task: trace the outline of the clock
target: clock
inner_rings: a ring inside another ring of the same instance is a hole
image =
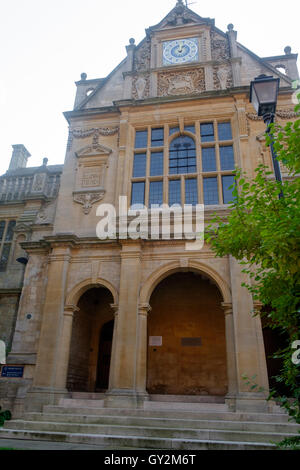
[[[180,39],[169,41],[163,42],[163,65],[170,65],[183,64],[200,60],[199,59],[198,44],[198,38],[189,38],[185,39]]]

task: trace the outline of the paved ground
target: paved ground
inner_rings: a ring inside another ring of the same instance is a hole
[[[96,445],[91,445],[71,443],[66,443],[39,441],[24,440],[12,439],[0,439],[0,451],[4,448],[9,448],[21,450],[140,450],[142,449],[126,448],[119,448],[107,447]]]

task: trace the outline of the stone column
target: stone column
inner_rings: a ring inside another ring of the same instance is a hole
[[[66,305],[64,309],[63,318],[62,332],[59,345],[58,346],[58,355],[56,373],[55,380],[54,384],[55,388],[62,389],[66,389],[67,375],[69,362],[72,331],[74,312],[79,310],[78,306],[72,305]]]
[[[136,406],[137,402],[136,377],[137,336],[138,320],[138,301],[140,284],[141,262],[141,250],[140,241],[124,240],[122,242],[120,284],[119,306],[117,320],[117,324],[114,331],[113,356],[113,360],[110,381],[110,389],[107,395],[106,403],[110,406],[131,405]]]
[[[52,253],[49,257],[49,261],[47,287],[44,304],[41,329],[38,350],[36,367],[34,377],[33,386],[30,392],[27,396],[27,409],[39,409],[44,403],[56,403],[59,397],[65,396],[66,391],[65,384],[62,384],[62,376],[64,372],[65,364],[61,366],[59,361],[66,350],[66,346],[63,343],[68,340],[67,330],[70,329],[70,319],[64,319],[64,305],[66,282],[70,258],[70,249],[68,245],[60,246],[54,243]],[[58,378],[59,387],[57,383]]]
[[[236,87],[241,85],[241,63],[238,55],[237,38],[237,32],[233,30],[234,26],[231,24],[229,24],[227,33],[228,39],[230,46],[230,50],[232,62],[233,81],[233,85]]]
[[[140,393],[147,395],[146,389],[147,369],[147,322],[148,314],[151,310],[150,304],[146,303],[144,304],[140,304],[138,308],[138,322],[137,341],[136,370],[136,390]]]
[[[242,268],[236,259],[230,256],[230,266],[232,297],[235,342],[237,371],[237,409],[253,411],[268,411],[268,404],[265,399],[268,395],[268,377],[262,332],[260,318],[254,315],[254,306],[252,297],[250,293],[246,288],[241,286],[242,282],[250,283],[251,281],[245,273],[242,273]],[[251,390],[249,385],[243,380],[243,376],[250,378],[255,377],[252,381],[258,385],[256,389]],[[263,388],[264,392],[257,392],[259,387]]]
[[[114,322],[113,337],[112,341],[111,360],[110,365],[109,382],[109,386],[108,391],[113,390],[115,387],[115,381],[116,359],[116,352],[115,354],[116,346],[116,340],[118,333],[117,334],[118,326],[118,304],[111,304],[110,307],[112,308],[114,316]]]
[[[236,396],[237,390],[237,377],[236,360],[235,341],[234,328],[233,313],[232,304],[223,302],[221,305],[224,311],[225,317],[225,324],[226,346],[227,372],[228,384],[228,392],[226,398],[230,407]]]

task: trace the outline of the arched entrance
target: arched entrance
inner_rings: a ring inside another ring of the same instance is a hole
[[[198,271],[175,272],[162,280],[153,291],[150,299],[151,311],[148,318],[148,355],[147,378],[147,391],[151,394],[200,395],[214,395],[222,396],[226,395],[228,389],[227,380],[225,323],[224,312],[221,306],[223,298],[217,286],[207,277]]]
[[[113,312],[111,306],[114,301],[112,294],[106,287],[99,286],[91,288],[84,293],[80,298],[78,302],[78,311],[74,312],[67,381],[67,389],[71,391],[88,392],[102,391],[108,388],[109,370],[114,321]]]

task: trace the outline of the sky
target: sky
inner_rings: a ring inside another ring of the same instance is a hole
[[[48,157],[48,164],[64,163],[69,126],[62,113],[73,109],[76,88],[74,82],[80,80],[81,73],[85,72],[89,79],[106,77],[126,56],[125,47],[133,36],[137,44],[145,37],[145,29],[158,23],[177,4],[175,0],[0,0],[0,175],[8,169],[13,144],[24,144],[31,155],[27,166],[40,166],[44,157]],[[238,41],[261,57],[284,54],[284,47],[289,45],[294,53],[300,52],[299,15],[300,9],[298,0],[291,0],[285,4],[276,0],[265,2],[254,0],[248,3],[240,0],[218,0],[207,2],[191,0],[189,8],[201,16],[214,18],[218,28],[226,32],[228,23],[234,24],[234,28],[238,33]]]

